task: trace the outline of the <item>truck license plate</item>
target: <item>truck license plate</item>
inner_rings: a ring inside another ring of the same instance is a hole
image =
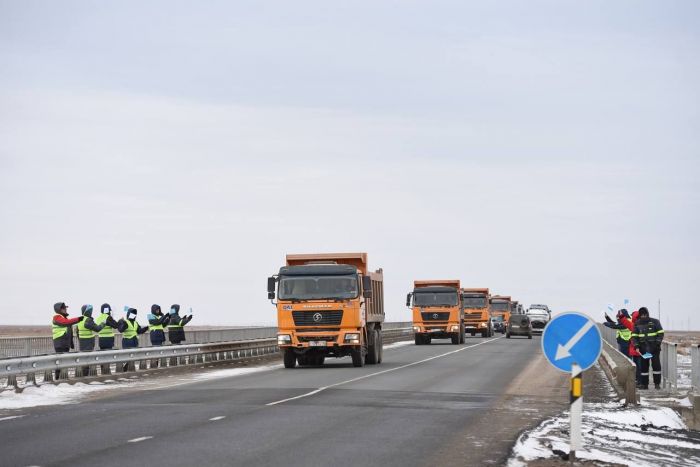
[[[314,347],[325,347],[326,345],[326,341],[309,341],[309,346]]]

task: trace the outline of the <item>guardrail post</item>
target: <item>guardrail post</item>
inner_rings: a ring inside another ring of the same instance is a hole
[[[7,377],[7,384],[6,382],[7,387],[13,387],[14,389],[18,389],[18,385],[17,378],[15,375],[11,375]]]
[[[65,369],[60,369],[59,371],[57,380],[62,380],[60,381],[68,380],[68,370],[64,368]]]
[[[101,375],[110,375],[112,374],[111,369],[111,365],[109,364],[104,364],[100,366],[101,371]]]
[[[669,369],[668,374],[670,385],[673,389],[677,389],[678,380],[677,371],[677,343],[669,343],[667,355],[668,361],[668,367]]]
[[[28,373],[26,376],[26,385],[32,384],[31,385],[37,386],[36,377],[35,373]]]
[[[626,368],[626,380],[625,389],[626,405],[637,405],[636,382],[636,368],[634,366]]]
[[[691,388],[696,392],[700,390],[700,345],[692,345],[691,348]]]
[[[46,370],[44,373],[44,377],[43,382],[52,382],[54,379],[54,371],[52,370]]]

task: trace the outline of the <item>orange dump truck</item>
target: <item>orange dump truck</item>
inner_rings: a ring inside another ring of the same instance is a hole
[[[430,344],[432,338],[450,338],[453,345],[464,343],[464,331],[463,312],[461,304],[460,285],[460,280],[416,280],[414,284],[414,291],[408,294],[406,306],[410,307],[412,302],[413,325],[416,345]]]
[[[490,302],[490,310],[492,318],[494,321],[494,328],[500,332],[505,333],[505,329],[511,314],[511,296],[500,296],[496,295],[491,297]]]
[[[493,333],[489,308],[489,300],[490,296],[488,288],[463,288],[461,291],[462,304],[464,315],[464,322],[465,332],[475,336],[478,332],[483,337],[491,337]]]
[[[383,274],[381,269],[374,272],[368,270],[366,253],[332,253],[328,254],[298,254],[286,256],[286,266],[282,267],[277,275],[268,278],[268,298],[276,305],[278,318],[278,342],[286,368],[294,368],[296,364],[318,366],[322,365],[326,357],[351,357],[353,365],[359,368],[365,364],[376,364],[382,362],[382,325],[385,316],[383,302]]]

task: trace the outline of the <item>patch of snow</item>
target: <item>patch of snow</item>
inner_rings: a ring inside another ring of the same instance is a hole
[[[576,453],[578,458],[602,462],[639,466],[641,467],[663,465],[695,466],[700,464],[700,440],[695,436],[688,436],[687,428],[678,414],[670,408],[649,406],[634,408],[626,408],[614,403],[585,403],[582,422],[584,448]],[[559,416],[546,420],[534,429],[521,435],[515,445],[511,458],[507,464],[511,467],[526,465],[531,461],[556,457],[555,451],[569,453],[569,423],[568,412]]]
[[[273,365],[254,367],[241,367],[224,369],[193,374],[191,379],[195,381],[212,379],[225,378],[250,374],[254,373],[279,369],[284,366],[280,364]]]
[[[384,345],[383,348],[384,350],[388,350],[402,347],[415,344],[414,341],[398,341],[400,342],[396,342],[389,344]]]
[[[78,383],[71,385],[66,383],[62,383],[57,385],[50,384],[46,384],[36,387],[31,386],[26,388],[20,393],[12,391],[6,391],[0,392],[0,409],[16,409],[52,405],[59,405],[76,403],[86,395],[97,392],[125,386],[117,383],[109,385],[95,386],[82,383]]]

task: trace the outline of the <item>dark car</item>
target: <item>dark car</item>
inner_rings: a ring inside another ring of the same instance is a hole
[[[512,336],[526,336],[531,340],[533,333],[532,324],[528,315],[524,314],[515,314],[511,315],[507,324],[506,333],[506,337],[509,338]]]

